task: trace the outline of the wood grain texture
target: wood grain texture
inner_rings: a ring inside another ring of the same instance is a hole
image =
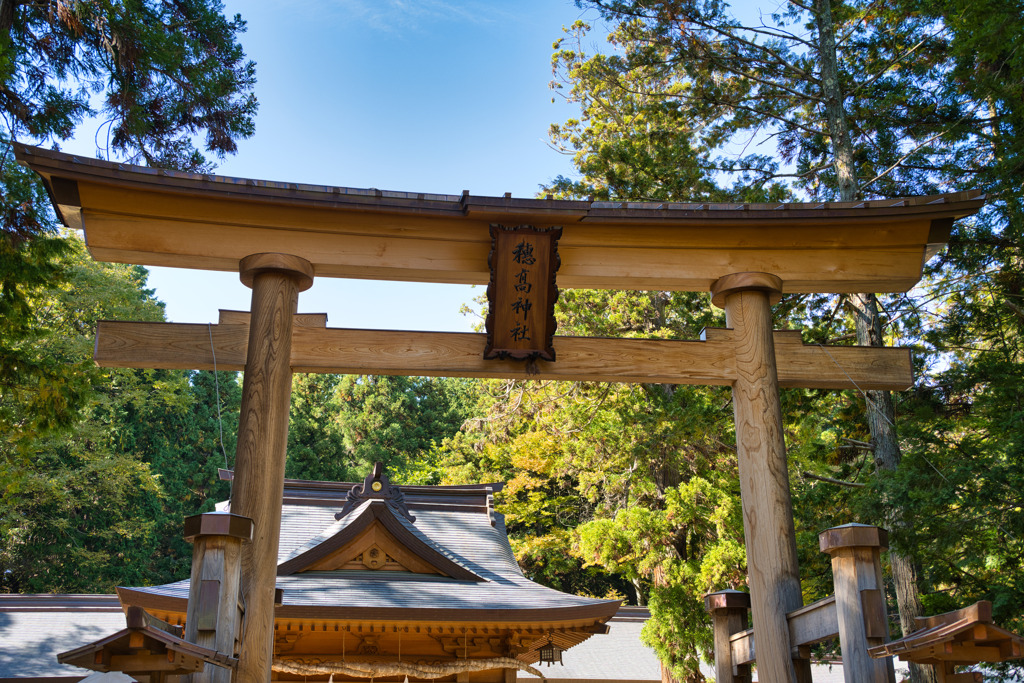
[[[759,290],[731,292],[724,301],[729,326],[734,330],[737,378],[733,386],[733,398],[738,459],[753,627],[757,638],[757,664],[759,677],[767,681],[810,681],[810,669],[808,660],[793,660],[786,614],[801,607],[802,603],[786,454],[778,389],[778,380],[768,292]]]
[[[328,317],[326,313],[298,313],[294,316],[293,323],[295,327],[317,327],[322,328],[326,327]],[[220,309],[219,314],[218,323],[222,325],[249,325],[251,317],[249,311],[241,311]]]
[[[712,616],[715,662],[715,682],[720,683],[751,683],[751,669],[748,663],[733,662],[732,656],[731,637],[747,629],[748,625],[749,595],[735,591],[724,591],[706,596],[705,601],[706,607]]]
[[[789,624],[790,638],[794,646],[808,645],[837,637],[839,632],[835,596],[829,596],[789,613],[787,617]]]
[[[821,532],[819,539],[822,550],[831,554],[840,643],[843,660],[844,680],[848,683],[896,683],[892,657],[876,659],[869,655],[868,648],[881,645],[888,641],[888,621],[884,598],[884,582],[881,569],[880,552],[886,541],[884,530],[862,525],[846,525]]]
[[[554,337],[557,362],[536,361],[539,374],[528,374],[522,362],[482,359],[487,337],[481,334],[361,330],[316,327],[318,320],[306,323],[301,315],[296,317],[290,363],[294,372],[431,376],[720,385],[730,385],[737,377],[733,351],[736,335],[730,330],[707,330],[707,341],[680,341],[567,337]],[[212,370],[215,360],[218,370],[239,371],[244,367],[248,338],[247,317],[228,316],[233,324],[207,325],[167,323],[102,322],[98,325],[94,359],[100,366]],[[913,384],[909,349],[804,345],[796,331],[775,331],[774,336],[780,386],[802,388],[904,390]]]
[[[187,641],[230,656],[234,655],[237,635],[241,622],[239,609],[241,556],[242,539],[224,535],[198,537],[194,544],[189,597],[189,618],[186,622],[184,637]],[[199,608],[201,587],[206,580],[219,582],[219,591],[216,597],[216,630],[199,630],[199,619],[192,612]],[[192,675],[187,683],[231,683],[232,670],[206,663],[203,671]]]
[[[310,260],[319,276],[484,284],[487,280],[488,223],[565,226],[561,287],[706,291],[715,280],[731,273],[750,271],[772,272],[783,278],[787,292],[905,291],[919,279],[923,262],[946,238],[951,221],[977,212],[986,199],[977,192],[844,203],[716,204],[600,202],[445,195],[305,185],[172,172],[83,158],[16,144],[16,157],[43,177],[64,223],[84,230],[92,253],[98,259],[153,265],[229,270],[250,253],[273,252],[293,254]]]
[[[254,250],[287,250],[313,262],[317,276],[486,285],[489,279],[487,223],[479,224],[481,240],[459,241],[402,236],[349,234],[251,227],[230,224],[186,223],[154,216],[129,216],[82,210],[90,254],[98,260],[224,271],[234,270],[238,260]],[[708,291],[714,281],[731,272],[772,270],[785,278],[785,292],[905,291],[919,281],[925,246],[905,245],[850,248],[824,246],[795,249],[775,246],[753,248],[674,245],[621,247],[575,246],[564,237],[559,246],[562,262],[557,281],[560,288],[645,289]],[[563,234],[568,237],[581,226],[566,226]],[[729,244],[731,237],[723,234],[722,244]]]
[[[307,275],[304,271],[261,270],[254,274],[251,312],[240,413],[236,463],[231,502],[231,512],[253,519],[254,538],[242,551],[242,591],[246,607],[245,630],[242,636],[236,681],[240,683],[262,683],[269,681],[273,654],[274,596],[279,539],[292,374],[290,363],[293,323],[296,312],[299,288]]]

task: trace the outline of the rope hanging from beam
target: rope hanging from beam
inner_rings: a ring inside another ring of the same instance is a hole
[[[432,664],[389,661],[327,661],[320,659],[273,659],[272,668],[274,672],[306,676],[336,674],[362,678],[374,678],[386,676],[412,676],[423,679],[436,679],[455,674],[496,669],[510,669],[521,670],[546,680],[543,674],[535,668],[514,658],[500,657],[496,658],[460,660]]]

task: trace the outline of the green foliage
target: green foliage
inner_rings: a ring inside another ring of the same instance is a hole
[[[102,403],[87,414],[88,421],[102,431],[97,444],[113,453],[129,455],[148,465],[158,480],[161,499],[160,512],[155,518],[154,540],[158,547],[150,547],[140,564],[146,567],[149,575],[145,582],[178,580],[188,574],[192,547],[181,538],[183,517],[213,509],[213,504],[228,497],[228,485],[218,479],[218,468],[227,466],[224,453],[234,453],[241,389],[233,373],[221,373],[218,381],[208,372],[191,373],[159,370],[120,370],[113,373],[101,389]],[[216,387],[219,383],[226,444],[220,443]]]
[[[432,445],[456,433],[468,415],[467,384],[461,380],[394,376],[343,376],[338,384],[334,398],[338,413],[336,418],[343,441],[345,463],[350,472],[365,473],[378,461],[398,476],[410,463],[427,457]]]
[[[550,187],[566,196],[685,201],[783,199],[795,195],[817,200],[869,195],[888,197],[978,188],[999,193],[977,219],[961,221],[920,294],[883,298],[885,338],[920,347],[918,388],[895,401],[905,462],[897,472],[876,476],[864,403],[854,394],[808,391],[784,391],[783,410],[792,471],[820,479],[792,479],[805,596],[809,599],[831,592],[830,570],[815,546],[818,530],[851,520],[892,526],[895,548],[918,559],[928,612],[949,609],[985,596],[995,600],[1008,623],[1020,620],[1017,486],[1021,485],[1017,434],[1022,433],[1020,332],[1024,319],[1022,165],[1022,56],[1015,47],[1024,36],[1020,3],[913,0],[883,3],[852,1],[786,3],[746,26],[720,0],[681,1],[581,0],[579,6],[595,8],[610,28],[607,48],[589,56],[581,49],[590,27],[578,22],[555,47],[556,88],[581,106],[581,118],[551,127],[552,142],[574,156],[580,180],[558,179]],[[698,641],[689,635],[703,616],[687,589],[694,583],[677,559],[664,563],[674,598],[661,603],[653,591],[651,630],[666,639],[668,662],[685,660]],[[777,323],[803,328],[806,339],[824,343],[853,337],[852,320],[842,298],[788,296],[776,310]],[[593,304],[580,325],[610,336],[630,335],[637,325],[619,310],[627,295],[565,295],[563,301]],[[608,518],[594,538],[619,539],[626,529]],[[837,76],[824,76],[824,65],[834,56]],[[673,610],[692,623],[679,625],[666,616]],[[829,30],[837,37],[832,52],[822,35]],[[675,302],[656,321],[671,323]],[[839,179],[848,172],[855,186],[845,189]],[[824,477],[866,486],[839,486]],[[664,335],[656,325],[640,334]]]
[[[24,456],[31,441],[69,428],[87,402],[90,370],[86,365],[68,373],[67,359],[34,352],[47,336],[63,333],[50,327],[33,298],[71,274],[66,272],[60,259],[68,250],[65,239],[56,235],[57,223],[44,187],[34,174],[16,165],[12,153],[15,142],[57,143],[70,137],[88,116],[102,117],[96,140],[107,140],[100,152],[147,165],[208,172],[213,167],[199,147],[219,158],[236,150],[236,140],[252,135],[255,110],[254,63],[247,61],[235,37],[246,28],[241,18],[226,19],[217,0],[189,0],[171,3],[148,0],[126,3],[92,0],[57,4],[10,0],[0,4],[0,195],[0,431],[5,459],[18,451]]]
[[[73,386],[80,394],[80,409],[69,416],[69,428],[19,432],[1,443],[7,465],[0,470],[0,571],[3,591],[110,591],[116,585],[171,581],[187,575],[192,550],[181,538],[182,517],[211,507],[213,501],[226,497],[227,487],[217,479],[217,467],[225,465],[220,446],[212,373],[97,368],[91,361],[95,323],[101,319],[163,320],[163,308],[146,288],[146,272],[138,267],[94,263],[78,238],[67,238],[64,257],[53,265],[67,274],[62,280],[37,288],[26,302],[38,327],[22,348],[27,357],[53,360],[56,387]],[[235,377],[222,372],[220,384],[231,451],[240,391]],[[16,424],[30,424],[34,404],[5,402],[6,415]],[[31,453],[31,460],[16,456],[19,452]]]
[[[596,596],[623,594],[639,604],[650,603],[653,615],[648,633],[675,632],[680,638],[656,646],[679,678],[697,677],[697,660],[707,639],[707,618],[701,600],[705,591],[743,586],[745,562],[732,440],[732,410],[726,389],[685,386],[486,381],[475,414],[461,433],[435,451],[449,483],[465,481],[508,481],[498,498],[499,510],[504,513],[519,563],[528,577],[561,590]],[[556,311],[560,333],[623,337],[694,338],[705,325],[721,324],[721,316],[708,308],[706,295],[668,292],[608,292],[563,290]],[[695,618],[682,622],[679,609],[682,604],[700,607],[685,613]]]
[[[762,24],[737,21],[721,1],[640,3],[629,0],[595,0],[578,3],[597,8],[613,29],[608,41],[613,55],[591,57],[586,68],[598,72],[588,80],[599,81],[684,112],[677,125],[692,135],[691,147],[700,152],[693,163],[707,173],[728,174],[737,187],[786,183],[814,198],[835,198],[840,193],[834,161],[843,133],[825,111],[835,97],[854,147],[851,159],[858,193],[895,196],[936,191],[940,170],[963,164],[963,145],[973,145],[984,123],[984,100],[967,94],[951,71],[959,35],[943,22],[952,17],[965,24],[952,7],[930,2],[886,3],[885,7],[857,0],[831,2],[831,14],[823,21],[836,35],[837,83],[822,71],[828,48],[816,27],[817,14],[830,5],[823,2],[785,3],[761,18]],[[577,86],[586,79],[562,66],[562,72]],[[995,13],[1005,16],[1013,11],[1006,7]]]
[[[344,439],[337,417],[341,409],[336,393],[341,380],[340,376],[334,375],[296,374],[293,379],[289,427],[286,475],[291,478],[331,481],[358,481],[365,473],[353,470],[345,452]]]
[[[149,0],[127,3],[91,0],[53,5],[14,0],[4,3],[0,23],[0,97],[10,138],[67,139],[87,115],[98,114],[103,117],[110,152],[153,166],[208,171],[208,163],[193,141],[193,135],[204,134],[203,148],[219,157],[236,150],[236,141],[253,133],[255,65],[246,59],[235,37],[246,28],[239,15],[230,20],[222,15],[223,5],[216,0],[190,0],[172,3]],[[102,94],[100,111],[93,112],[94,95]]]
[[[4,574],[0,586],[5,592],[111,592],[116,585],[146,583],[152,580],[141,549],[160,545],[153,520],[159,515],[159,485],[150,468],[133,457],[86,451],[87,445],[77,441],[42,445],[34,470],[8,471],[4,477],[4,490],[0,505],[0,570]]]
[[[0,458],[13,464],[28,454],[34,441],[73,424],[86,403],[92,385],[99,373],[90,360],[92,341],[86,336],[100,317],[112,317],[134,307],[134,297],[145,274],[124,266],[94,266],[89,264],[81,241],[66,237],[42,237],[18,243],[19,254],[10,259],[10,279],[5,281],[4,306],[9,315],[4,318],[1,351],[4,357],[0,393]],[[162,316],[161,308],[152,308],[143,313],[149,320]],[[55,282],[48,281],[56,272],[64,275]]]
[[[715,196],[717,189],[708,172],[696,163],[701,142],[695,131],[687,125],[687,116],[677,96],[686,86],[673,82],[670,69],[653,62],[611,77],[619,58],[600,54],[587,57],[582,46],[591,27],[578,20],[567,32],[571,45],[565,48],[565,39],[556,42],[552,65],[555,70],[564,74],[563,79],[551,82],[556,91],[570,85],[568,99],[580,105],[581,117],[550,126],[549,136],[561,152],[574,154],[574,162],[584,179],[579,182],[561,176],[547,189],[567,197],[593,196],[597,200],[631,197],[635,199],[656,198],[696,201]],[[625,31],[615,31],[609,37],[610,44],[625,50],[637,48]]]
[[[66,373],[61,359],[34,350],[52,331],[37,324],[35,313],[38,307],[33,301],[62,270],[60,258],[66,255],[69,248],[65,239],[52,233],[52,220],[47,216],[28,215],[24,230],[38,234],[34,239],[14,231],[0,233],[0,436],[4,457],[17,452],[25,456],[26,444],[38,436],[71,423],[83,400],[83,389],[80,383],[63,383]],[[8,181],[0,195],[0,221],[4,225],[13,224],[24,207],[45,202],[45,192],[40,184],[24,170],[0,157],[0,169],[7,171]]]

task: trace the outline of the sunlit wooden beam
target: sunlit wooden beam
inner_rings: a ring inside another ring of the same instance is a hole
[[[299,319],[294,330],[291,363],[293,372],[465,377],[642,383],[731,385],[736,377],[732,331],[723,329],[708,329],[702,341],[560,337],[554,339],[556,362],[536,361],[535,373],[523,362],[482,359],[487,337],[482,334],[364,330],[321,327],[319,318],[306,324]],[[230,315],[231,324],[189,324],[103,321],[98,328],[94,358],[101,366],[213,370],[240,371],[244,365],[248,335],[243,313]],[[913,383],[909,349],[803,345],[798,330],[774,332],[780,386],[797,388],[905,390]]]

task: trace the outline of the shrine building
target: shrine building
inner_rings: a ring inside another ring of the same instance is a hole
[[[274,616],[273,680],[378,680],[508,681],[543,673],[560,680],[559,667],[538,671],[541,660],[560,662],[562,653],[594,636],[605,639],[620,602],[569,595],[534,583],[523,575],[510,547],[502,515],[494,510],[493,495],[502,485],[440,486],[393,486],[378,465],[362,484],[286,480],[277,575],[278,603]],[[235,659],[183,639],[191,580],[158,586],[117,588],[119,604],[104,596],[53,596],[51,631],[21,645],[28,656],[44,639],[69,644],[53,631],[62,621],[78,624],[82,641],[65,650],[48,649],[60,664],[95,671],[122,671],[139,681],[165,681],[212,666],[230,673]],[[196,561],[201,561],[200,537],[242,538],[248,529],[224,502],[218,512],[188,518],[185,535],[196,538]],[[245,619],[244,604],[226,615],[202,595],[210,581],[201,580],[196,618],[199,628],[215,629],[224,619]],[[648,669],[640,681],[658,678],[651,666],[654,654],[636,642],[641,619],[632,618],[627,649],[642,651],[642,660],[617,664]],[[0,612],[0,643],[14,643],[13,619]],[[74,678],[32,676],[15,680],[55,681]],[[204,553],[213,562],[224,560],[207,545]],[[619,642],[604,649],[623,649]],[[225,519],[232,524],[211,527]]]

